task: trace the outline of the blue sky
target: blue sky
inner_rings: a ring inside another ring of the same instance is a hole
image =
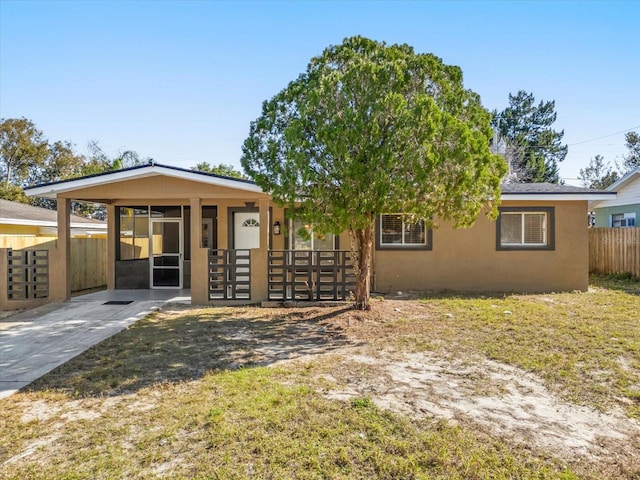
[[[329,1],[324,2],[110,1],[58,1],[0,0],[0,117],[23,117],[33,120],[50,140],[71,140],[82,153],[90,140],[96,140],[108,154],[121,150],[134,150],[159,162],[188,168],[202,161],[238,165],[242,146],[252,120],[259,116],[262,102],[276,94],[305,69],[309,59],[346,37],[358,34],[389,43],[408,43],[419,52],[430,52],[463,69],[466,87],[478,92],[487,109],[504,109],[510,94],[522,89],[535,94],[537,100],[556,100],[557,130],[564,129],[569,153],[561,168],[561,177],[572,179],[597,153],[612,161],[625,153],[623,131],[640,127],[640,1],[441,2]]]

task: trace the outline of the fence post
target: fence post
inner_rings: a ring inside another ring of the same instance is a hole
[[[268,260],[267,249],[250,249],[251,275],[250,283],[251,285],[251,302],[261,302],[267,300],[268,294]]]
[[[3,310],[9,309],[8,298],[8,253],[11,249],[4,248],[0,248],[0,311]]]

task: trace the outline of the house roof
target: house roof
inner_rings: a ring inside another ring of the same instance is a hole
[[[606,192],[612,192],[617,193],[629,186],[632,183],[636,181],[640,182],[640,167],[637,168],[629,172],[605,189]],[[595,201],[590,202],[590,208],[597,208],[603,205],[602,200],[607,200],[610,198],[597,198],[599,199],[594,199]],[[620,202],[624,203],[628,198],[624,200],[620,198]],[[623,197],[627,197],[624,194]]]
[[[0,199],[0,224],[15,225],[23,225],[53,227],[57,227],[57,212],[52,210],[21,203]],[[71,214],[70,219],[71,228],[87,228],[103,230],[107,228],[107,223],[103,221],[72,215]]]
[[[130,168],[72,179],[32,186],[25,189],[26,195],[48,198],[55,198],[57,194],[94,186],[135,179],[161,175],[214,185],[228,187],[255,193],[263,193],[261,189],[252,181],[223,176],[166,165],[151,163]],[[572,200],[600,200],[606,198],[615,198],[615,192],[611,192],[564,185],[545,183],[512,183],[502,185],[502,200]]]
[[[616,191],[616,192],[620,189],[624,187],[638,178],[640,179],[640,167],[632,170],[626,174],[621,178],[605,189],[607,191]]]
[[[152,163],[119,170],[49,183],[41,184],[29,187],[24,190],[27,195],[48,198],[55,198],[57,194],[84,188],[124,181],[161,175],[214,185],[233,188],[255,193],[262,193],[261,189],[252,181],[229,177],[171,166]]]
[[[501,185],[501,196],[503,200],[539,200],[543,199],[548,200],[599,200],[607,198],[615,198],[615,192],[609,192],[602,190],[586,188],[568,185],[563,185],[548,183],[509,183]]]

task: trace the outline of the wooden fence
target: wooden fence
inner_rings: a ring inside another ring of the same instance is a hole
[[[106,238],[72,238],[70,243],[71,253],[71,290],[76,291],[99,287],[106,285]],[[48,250],[56,247],[56,239],[52,237],[40,237],[10,236],[0,235],[0,248],[10,248],[16,250],[31,249],[36,248],[40,250],[44,249]]]
[[[640,279],[640,227],[633,228],[589,228],[589,271],[595,273],[610,274],[629,273]]]

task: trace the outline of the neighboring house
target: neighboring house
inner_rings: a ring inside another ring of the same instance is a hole
[[[352,287],[353,273],[349,266],[349,240],[346,234],[307,237],[296,234],[302,227],[313,228],[286,220],[284,209],[279,207],[253,182],[155,164],[27,188],[27,195],[56,199],[58,203],[59,238],[51,269],[51,296],[53,300],[63,300],[69,297],[69,205],[72,200],[106,203],[108,230],[107,253],[107,284],[110,289],[141,288],[191,288],[192,303],[306,299],[347,298]],[[503,186],[499,218],[495,221],[481,215],[472,228],[456,230],[444,222],[434,231],[425,229],[424,223],[407,223],[400,214],[391,212],[378,218],[372,273],[372,290],[382,292],[395,292],[401,290],[447,290],[493,292],[513,291],[530,292],[586,290],[588,285],[588,240],[586,219],[588,202],[604,198],[615,198],[615,193],[549,184],[515,184]]]
[[[0,237],[47,237],[53,240],[57,235],[57,215],[56,211],[16,202],[0,199]],[[70,236],[76,238],[97,237],[106,237],[107,231],[107,222],[71,215],[70,220]]]
[[[608,187],[605,191],[618,193],[615,198],[598,200],[590,202],[589,209],[595,213],[595,227],[611,227],[615,228],[640,227],[640,168],[636,168]]]

